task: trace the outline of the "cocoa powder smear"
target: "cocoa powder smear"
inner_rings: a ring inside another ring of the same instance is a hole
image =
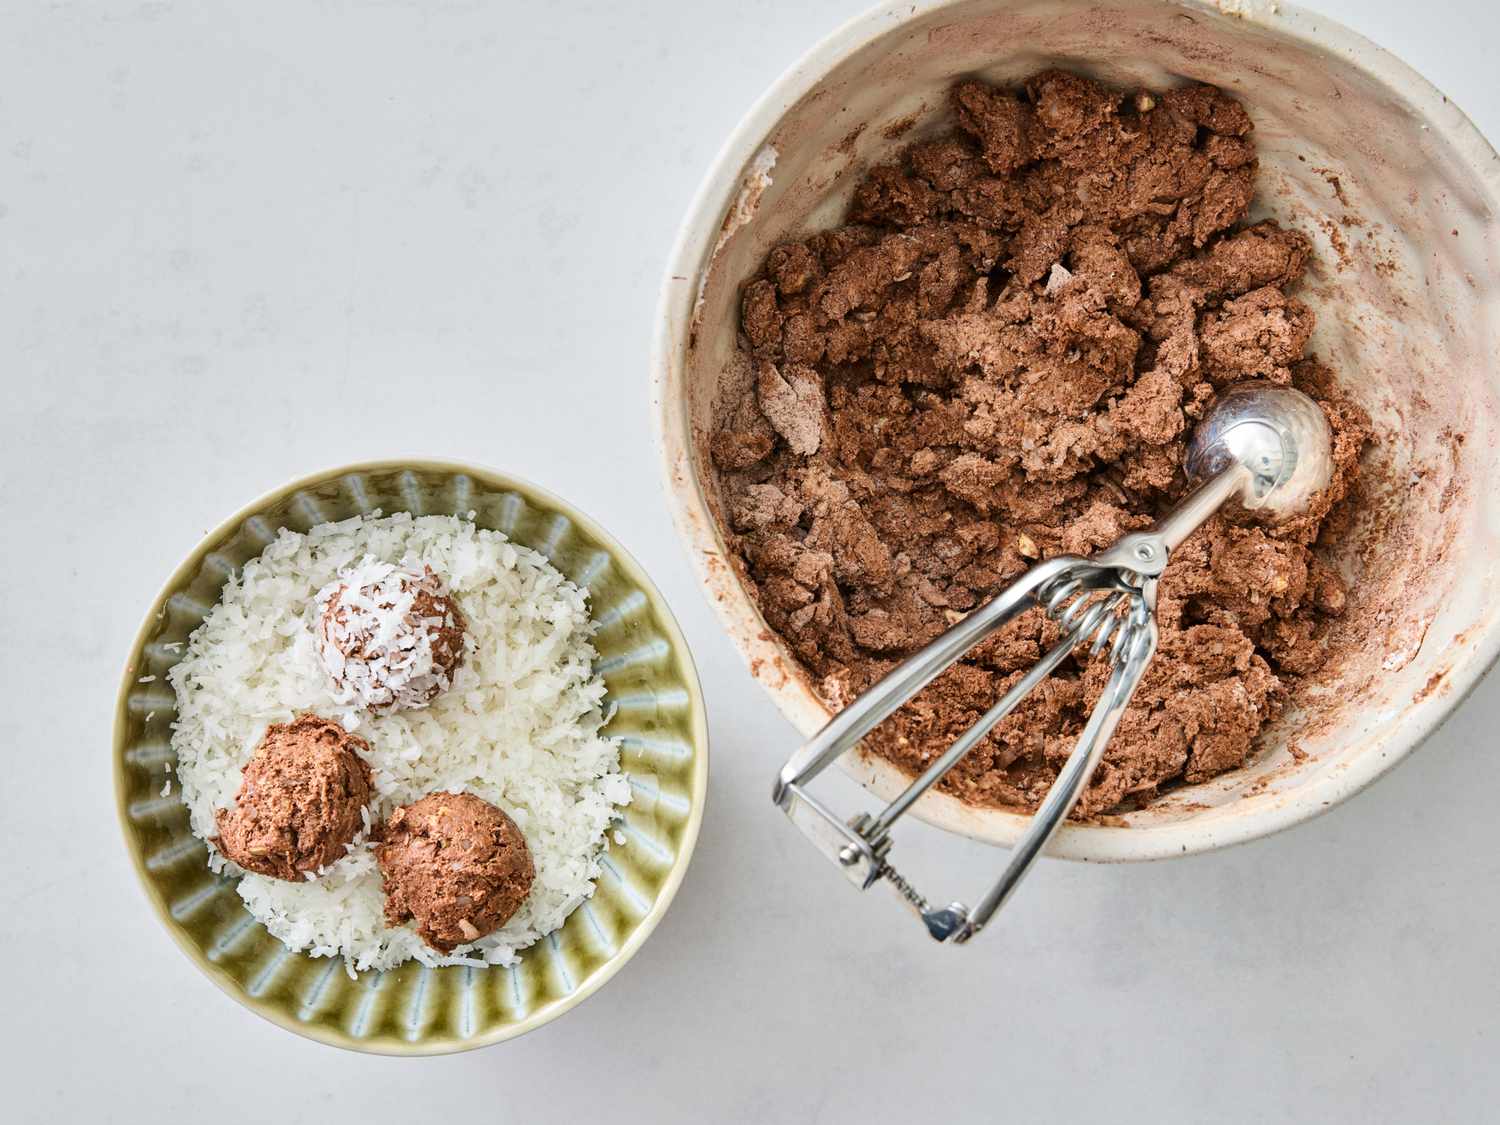
[[[1160,650],[1074,815],[1085,818],[1146,801],[1168,784],[1200,781],[1241,765],[1299,677],[1314,676],[1325,661],[1329,622],[1345,609],[1345,584],[1318,552],[1319,528],[1348,490],[1370,422],[1306,348],[1314,317],[1292,294],[1311,253],[1305,236],[1271,222],[1246,225],[1257,167],[1249,115],[1211,86],[1125,93],[1055,70],[1010,91],[967,80],[951,90],[958,131],[911,147],[858,185],[846,225],[774,248],[742,294],[742,340],[752,374],[720,397],[711,444],[730,541],[764,614],[835,710],[1045,556],[1092,553],[1162,514],[1186,489],[1180,468],[1186,438],[1216,389],[1252,377],[1293,384],[1321,403],[1333,428],[1336,480],[1307,517],[1273,529],[1221,514],[1178,549],[1159,586]],[[1107,675],[1104,661],[1069,661],[947,775],[942,787],[970,802],[1034,809],[1072,748]],[[864,741],[869,750],[918,773],[1019,678],[1057,634],[1035,609],[972,652]]]

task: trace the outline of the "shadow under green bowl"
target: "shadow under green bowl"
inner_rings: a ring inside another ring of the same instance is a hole
[[[114,738],[114,772],[118,810],[130,855],[158,916],[184,951],[219,987],[254,1012],[294,1032],[344,1048],[387,1054],[434,1054],[467,1050],[515,1037],[560,1016],[603,985],[639,948],[665,913],[685,872],[698,834],[707,785],[707,734],[701,690],[686,642],[661,595],[633,558],[592,520],[537,486],[491,470],[424,460],[375,462],[326,471],[293,482],[249,505],[208,534],[160,592],[132,646],[117,704]],[[563,926],[525,951],[514,968],[426,967],[414,962],[350,979],[341,960],[289,952],[248,914],[231,880],[208,871],[206,845],[191,834],[176,778],[170,738],[176,703],[165,675],[185,650],[184,642],[218,600],[226,577],[261,552],[283,527],[297,531],[377,510],[422,515],[475,513],[475,523],[540,552],[589,594],[600,670],[616,710],[604,733],[617,738],[633,795],[619,827],[626,843],[609,848],[594,896],[573,912]]]

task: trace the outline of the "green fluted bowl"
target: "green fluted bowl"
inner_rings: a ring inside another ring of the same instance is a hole
[[[707,783],[707,733],[700,686],[685,640],[661,595],[635,561],[596,523],[541,488],[490,470],[441,461],[374,462],[331,470],[292,482],[241,510],[207,535],[157,596],[132,647],[117,704],[114,740],[115,796],[127,846],[154,909],[179,946],[218,986],[252,1011],[298,1034],[350,1049],[389,1054],[435,1054],[465,1050],[512,1038],[560,1016],[602,986],[639,948],[665,913],[686,870],[699,830]],[[417,515],[476,513],[475,522],[537,550],[590,595],[600,669],[617,710],[604,732],[619,739],[633,795],[621,827],[627,842],[608,851],[595,894],[556,931],[523,952],[518,966],[427,968],[414,962],[350,979],[341,960],[290,952],[251,917],[234,890],[234,881],[208,871],[206,844],[191,835],[178,784],[163,798],[175,701],[165,674],[184,652],[165,647],[186,640],[218,598],[227,575],[261,552],[283,526],[298,531],[376,510]]]

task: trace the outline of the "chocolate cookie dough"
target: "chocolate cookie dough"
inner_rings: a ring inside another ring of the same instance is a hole
[[[315,600],[318,614],[315,636],[317,650],[340,703],[353,702],[376,712],[423,708],[452,684],[453,675],[464,656],[465,620],[445,584],[430,568],[414,569],[366,559],[320,591]]]
[[[1045,555],[1092,552],[1161,515],[1181,495],[1184,440],[1216,389],[1249,377],[1293,384],[1323,405],[1333,429],[1337,479],[1308,516],[1274,529],[1216,516],[1178,551],[1160,583],[1161,649],[1074,815],[1088,817],[1239,766],[1296,681],[1324,665],[1329,621],[1345,610],[1345,582],[1317,553],[1318,530],[1351,483],[1370,423],[1306,349],[1315,318],[1292,294],[1311,253],[1306,237],[1269,221],[1246,225],[1257,166],[1249,115],[1211,86],[1123,93],[1053,70],[1012,91],[965,80],[951,91],[957,131],[907,148],[896,162],[873,169],[856,189],[847,225],[774,248],[742,292],[742,370],[723,387],[711,440],[728,538],[765,615],[836,710]],[[949,773],[943,787],[969,801],[1034,809],[1072,748],[1106,676],[1103,661],[1068,663]],[[968,655],[865,741],[867,747],[914,774],[926,766],[1040,656],[1056,629],[1035,610]]]
[[[376,855],[385,881],[387,923],[394,926],[415,918],[418,934],[429,946],[444,953],[489,934],[509,920],[528,894],[536,873],[529,848],[519,828],[503,811],[474,795],[439,792],[396,810],[385,823]]]
[[[297,881],[345,856],[348,845],[363,826],[362,810],[372,797],[371,771],[360,754],[369,751],[368,743],[336,723],[313,714],[304,714],[287,724],[271,724],[244,771],[233,809],[214,810],[219,836],[212,841],[222,854],[245,870],[285,880]]]

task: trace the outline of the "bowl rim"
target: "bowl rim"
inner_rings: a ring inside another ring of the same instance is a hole
[[[361,461],[304,474],[255,498],[206,532],[156,593],[129,647],[116,702],[112,732],[112,762],[115,811],[134,873],[156,917],[188,959],[224,993],[263,1019],[309,1040],[361,1053],[394,1056],[426,1056],[461,1053],[514,1039],[557,1019],[598,991],[628,963],[657,927],[674,900],[697,845],[708,791],[709,743],[704,698],[696,664],[685,637],[664,596],[635,557],[594,519],[546,488],[508,472],[470,462],[415,456]],[[182,927],[171,918],[169,907],[153,882],[134,838],[126,800],[124,755],[129,694],[134,686],[138,659],[173,590],[199,569],[207,555],[246,521],[289,495],[350,474],[394,471],[423,470],[467,475],[494,488],[517,492],[530,501],[559,512],[602,545],[631,582],[645,593],[680,661],[689,697],[690,720],[695,749],[691,791],[692,803],[679,850],[650,911],[639,920],[617,950],[570,993],[489,1034],[432,1043],[419,1039],[408,1044],[383,1041],[367,1042],[339,1030],[309,1026],[286,1015],[277,1005],[248,995],[228,973],[208,960]]]
[[[813,735],[830,717],[798,670],[768,680],[764,669],[779,669],[790,658],[767,626],[725,555],[704,493],[693,471],[693,431],[685,411],[682,376],[697,301],[717,254],[713,239],[726,239],[733,230],[725,218],[751,164],[787,113],[848,56],[912,21],[973,0],[911,0],[881,4],[846,21],[792,63],[752,105],[723,143],[693,197],[674,244],[660,289],[651,355],[652,414],[669,507],[704,594],[753,675],[804,738]],[[1384,743],[1286,793],[1261,793],[1169,824],[1127,827],[1065,823],[1046,848],[1049,856],[1089,862],[1144,861],[1201,853],[1271,835],[1313,818],[1361,791],[1423,743],[1466,699],[1500,655],[1500,626],[1491,627],[1445,677],[1451,690],[1431,693],[1406,710]],[[1166,5],[1254,25],[1350,64],[1380,86],[1401,96],[1461,158],[1461,162],[1500,212],[1500,156],[1461,109],[1402,59],[1332,18],[1294,3],[1238,3],[1231,13],[1213,0],[1168,0]],[[1008,847],[1016,844],[1030,817],[1000,809],[974,806],[933,790],[918,800],[911,812],[931,825],[985,843]],[[852,752],[838,760],[841,770],[883,799],[892,799],[911,779],[892,765],[870,755]],[[997,9],[1011,0],[993,0]]]

